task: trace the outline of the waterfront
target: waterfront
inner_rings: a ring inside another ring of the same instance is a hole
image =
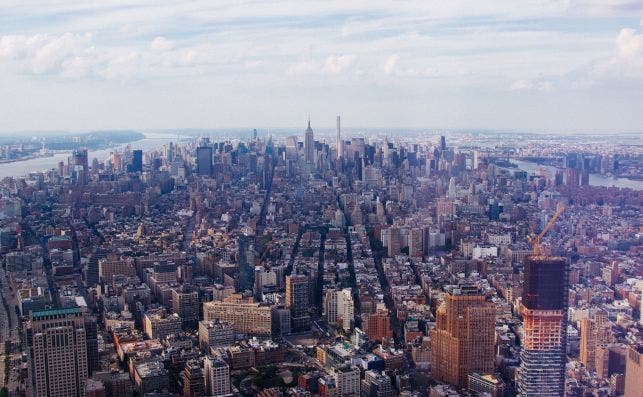
[[[589,185],[594,186],[614,187],[623,188],[628,188],[636,190],[643,190],[643,181],[635,180],[624,178],[619,178],[598,174],[589,174]],[[557,167],[545,165],[541,165],[530,162],[518,160],[510,160],[519,167],[517,168],[532,174],[542,169],[544,169],[551,176],[555,175]],[[516,170],[516,168],[512,168],[509,170]]]
[[[56,153],[52,156],[35,158],[27,160],[8,163],[0,164],[0,178],[25,176],[33,172],[41,172],[57,168],[58,163],[62,160],[66,164],[71,151],[70,152]],[[102,162],[112,153],[116,150],[122,151],[125,147],[129,146],[133,149],[140,149],[144,151],[157,150],[171,142],[175,142],[182,137],[173,134],[145,133],[145,138],[140,140],[103,149],[88,151],[89,161],[90,165],[95,158]]]

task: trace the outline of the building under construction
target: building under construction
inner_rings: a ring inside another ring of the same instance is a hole
[[[568,303],[568,273],[567,260],[561,257],[541,256],[526,256],[525,264],[523,294],[521,310],[523,319],[524,334],[522,342],[521,361],[518,383],[518,396],[564,396],[565,384],[567,307]]]

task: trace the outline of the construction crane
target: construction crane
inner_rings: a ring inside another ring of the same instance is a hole
[[[536,236],[534,232],[528,239],[529,243],[533,245],[533,256],[540,256],[540,241],[542,237],[546,234],[553,225],[557,219],[562,213],[566,209],[565,205],[559,205],[557,209],[551,218],[547,223],[540,233]]]

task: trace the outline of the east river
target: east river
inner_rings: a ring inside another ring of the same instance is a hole
[[[594,186],[614,187],[623,188],[630,188],[636,190],[643,190],[643,181],[624,178],[619,178],[598,174],[589,174],[589,185]],[[546,170],[552,178],[555,174],[557,168],[553,166],[541,165],[535,163],[512,159],[511,162],[516,164],[520,170],[526,171],[528,174],[532,174],[541,169]],[[517,168],[508,168],[514,170]]]

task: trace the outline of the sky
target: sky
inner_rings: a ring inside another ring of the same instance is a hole
[[[489,129],[543,132],[643,132],[643,0],[556,0],[342,1],[114,0],[90,1],[51,0],[0,0],[0,131],[129,129],[305,127],[309,114],[314,127],[332,127],[339,113],[345,126],[356,127],[450,129]]]

